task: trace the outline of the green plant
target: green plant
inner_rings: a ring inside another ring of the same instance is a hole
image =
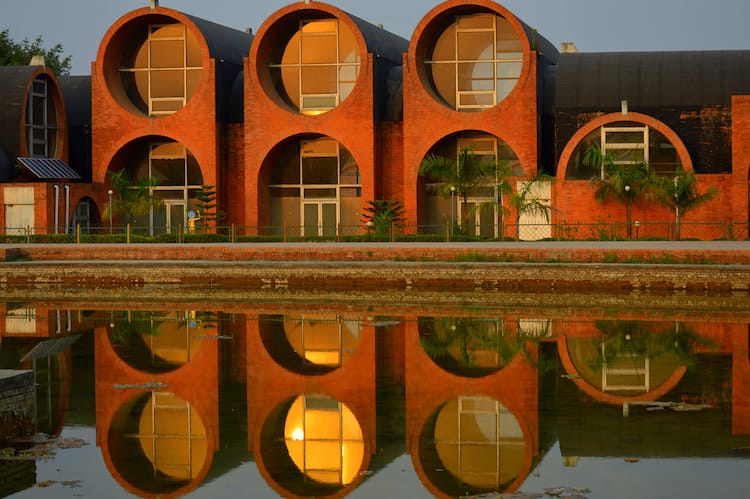
[[[703,193],[699,193],[697,189],[697,179],[694,171],[687,171],[680,165],[675,172],[675,176],[671,179],[663,177],[658,177],[657,183],[658,187],[658,198],[663,205],[670,207],[674,213],[675,221],[674,239],[680,240],[680,225],[681,217],[689,211],[709,201],[714,198],[718,191],[713,187]]]
[[[226,213],[222,210],[217,209],[215,186],[203,184],[196,194],[196,211],[197,219],[201,221],[201,226],[205,229],[214,224],[222,222],[226,217]]]
[[[632,205],[642,199],[649,199],[658,196],[658,181],[646,162],[628,163],[619,163],[603,158],[602,175],[592,180],[596,186],[595,197],[599,202],[605,202],[612,199],[626,205],[627,238],[632,240]]]
[[[363,213],[362,222],[368,227],[368,236],[370,235],[370,231],[373,230],[376,237],[383,237],[389,235],[394,224],[403,222],[403,213],[404,209],[401,203],[395,200],[370,200]]]
[[[108,180],[114,195],[111,204],[106,204],[102,212],[102,219],[106,219],[115,214],[127,217],[128,224],[134,222],[137,218],[148,214],[151,208],[161,205],[161,201],[153,196],[152,190],[157,184],[156,180],[150,177],[143,178],[135,181],[131,178],[127,170],[122,170],[108,174]]]

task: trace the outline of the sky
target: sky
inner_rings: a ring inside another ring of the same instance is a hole
[[[750,11],[750,0],[500,0],[501,4],[559,48],[562,42],[573,41],[581,52],[621,51],[722,50],[750,50],[750,38],[747,28]],[[61,43],[66,55],[72,55],[72,74],[90,74],[90,64],[95,58],[100,43],[106,31],[121,16],[132,10],[149,5],[149,0],[0,0],[0,29],[9,29],[11,38],[18,40],[43,36],[45,48]],[[160,0],[160,5],[174,9],[230,27],[243,30],[249,27],[256,31],[273,12],[293,2],[281,0]],[[419,22],[430,10],[441,2],[434,0],[328,0],[330,4],[408,39]]]

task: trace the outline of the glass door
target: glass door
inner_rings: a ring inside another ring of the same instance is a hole
[[[181,225],[184,232],[186,226],[185,211],[185,204],[184,200],[164,200],[164,205],[166,212],[166,232],[170,233],[177,229]]]
[[[304,223],[303,230],[303,236],[335,236],[337,224],[337,206],[336,201],[326,200],[324,201],[305,201],[303,204],[303,219]]]

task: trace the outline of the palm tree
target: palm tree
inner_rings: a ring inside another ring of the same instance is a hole
[[[444,197],[451,197],[451,203],[454,195],[461,199],[463,207],[468,204],[468,196],[481,188],[494,185],[496,189],[499,205],[502,206],[502,194],[510,189],[510,185],[505,179],[510,176],[510,169],[506,164],[488,160],[484,157],[476,157],[470,147],[459,150],[456,159],[434,154],[430,154],[422,160],[418,174],[433,177],[439,181],[438,194]],[[499,209],[499,222],[502,231],[502,223],[503,209]],[[451,225],[455,221],[451,220]]]
[[[626,208],[627,234],[628,239],[632,238],[632,226],[631,219],[632,205],[643,197],[647,199],[657,195],[657,182],[647,163],[643,162],[633,163],[616,163],[605,158],[603,164],[601,177],[596,177],[592,180],[597,186],[595,193],[595,198],[602,203],[612,199],[625,204]]]
[[[714,198],[718,191],[715,187],[710,188],[709,190],[702,194],[697,191],[697,178],[693,171],[687,171],[680,165],[676,171],[673,179],[660,177],[659,182],[659,198],[663,205],[667,206],[674,211],[675,217],[675,222],[674,239],[680,240],[680,222],[681,218],[685,213]]]
[[[110,184],[114,192],[115,196],[110,205],[106,205],[101,215],[103,219],[109,218],[110,213],[127,216],[129,223],[138,217],[148,214],[151,208],[159,205],[160,201],[152,196],[152,189],[156,184],[156,180],[150,177],[140,179],[136,182],[132,181],[128,174],[127,170],[124,169],[117,172],[108,174]]]

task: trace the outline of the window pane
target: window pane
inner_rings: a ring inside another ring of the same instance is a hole
[[[336,198],[336,188],[324,189],[315,189],[305,188],[304,191],[304,197],[307,199],[325,199]]]
[[[355,38],[351,31],[345,25],[340,25],[339,30],[339,62],[346,63],[359,63],[359,55],[358,46]]]
[[[341,167],[340,184],[360,184],[361,180],[360,179],[358,166],[354,159],[348,151],[342,147],[341,150]]]
[[[463,61],[474,60],[492,60],[494,55],[493,52],[493,36],[492,32],[468,32],[458,34],[458,59]]]
[[[151,38],[182,38],[184,35],[184,30],[182,25],[177,23],[172,24],[159,26],[151,26]]]
[[[186,59],[188,67],[196,67],[200,68],[202,65],[201,52],[201,48],[199,43],[195,36],[192,35],[192,33],[188,32],[186,38]]]
[[[173,113],[179,110],[183,107],[184,103],[183,99],[179,98],[181,99],[176,100],[156,101],[152,101],[152,113],[164,114],[169,113]]]
[[[606,151],[606,154],[615,162],[643,162],[645,157],[643,149],[611,149]]]
[[[200,83],[202,74],[202,70],[198,69],[199,70],[187,70],[186,74],[187,78],[187,98],[192,97],[197,89]]]
[[[337,68],[335,65],[329,66],[302,67],[302,94],[337,94]]]
[[[605,139],[608,144],[640,144],[644,143],[644,133],[641,129],[636,131],[605,131]]]
[[[33,114],[32,119],[32,123],[35,125],[42,125],[45,123],[44,116],[45,116],[46,98],[42,97],[34,96],[30,99],[32,99]]]
[[[458,27],[463,29],[472,28],[493,28],[493,14],[473,14],[475,15],[463,16],[457,17],[456,24]]]
[[[322,36],[306,37],[302,37],[302,64],[337,63],[337,36],[323,35]]]
[[[316,155],[338,156],[338,143],[334,140],[320,138],[322,139],[306,141],[302,143],[302,154],[304,157]]]
[[[185,148],[180,143],[174,142],[168,142],[160,144],[156,144],[152,146],[150,156],[155,159],[170,159],[177,158],[181,159],[185,157]]]
[[[304,158],[302,164],[303,184],[338,184],[338,163],[337,158],[332,158],[318,157],[316,158]]]
[[[432,55],[432,61],[455,61],[456,57],[455,46],[455,24],[447,29],[440,37],[435,45]]]
[[[199,186],[203,184],[203,179],[201,170],[199,165],[195,158],[190,154],[188,154],[187,161],[187,185],[192,186]]]
[[[163,70],[161,71],[153,71],[150,73],[151,77],[151,98],[170,97],[184,97],[184,74],[183,70]]]
[[[462,94],[460,97],[460,107],[481,107],[485,108],[494,106],[495,104],[494,94],[481,94],[474,93],[470,94]]]
[[[522,62],[503,62],[497,64],[497,76],[500,80],[501,78],[508,79],[516,79],[520,76],[523,65]]]
[[[305,34],[318,33],[336,33],[338,21],[335,19],[329,19],[325,20],[305,21],[302,26],[301,32]]]
[[[477,90],[494,91],[494,76],[492,63],[460,63],[458,66],[459,73],[458,82],[458,90],[461,91]]]
[[[178,159],[154,159],[151,164],[151,175],[156,181],[158,186],[185,186],[185,161]]]
[[[185,54],[184,49],[184,44],[182,40],[161,40],[161,41],[151,41],[151,68],[179,68],[184,67],[185,63],[184,58]]]

